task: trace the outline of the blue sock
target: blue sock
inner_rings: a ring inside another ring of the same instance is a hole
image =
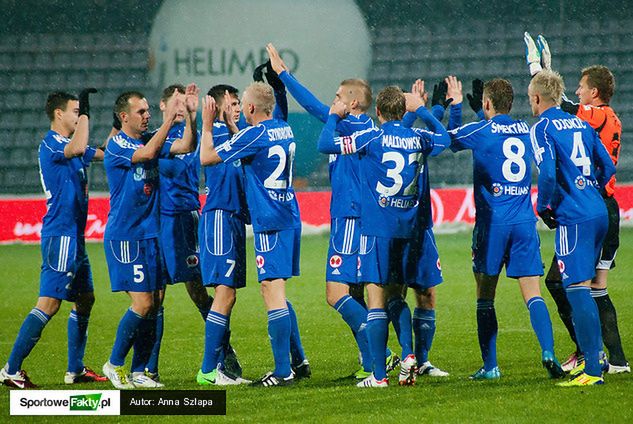
[[[548,351],[554,354],[554,343],[552,325],[548,310],[543,298],[539,296],[535,296],[528,300],[526,304],[529,311],[531,324],[539,342],[542,351]]]
[[[379,308],[368,310],[367,321],[367,333],[370,352],[373,359],[373,371],[375,379],[380,380],[386,377],[386,347],[388,336],[388,318],[385,309]]]
[[[436,319],[435,310],[419,308],[415,308],[413,316],[413,328],[415,336],[415,354],[418,364],[422,364],[428,361],[428,356],[433,340],[436,328]]]
[[[226,328],[221,343],[222,348],[219,353],[216,361],[224,366],[224,359],[228,350],[230,347],[230,337],[231,333],[230,326],[230,315],[227,316]]]
[[[79,315],[76,310],[71,310],[68,320],[67,328],[68,336],[68,367],[67,371],[77,373],[82,372],[84,367],[83,361],[87,339],[87,332],[89,320],[89,315]]]
[[[496,341],[498,330],[498,326],[494,304],[494,300],[488,299],[477,299],[477,326],[479,343],[485,371],[488,371],[497,366],[496,347]]]
[[[211,306],[213,302],[213,298],[209,296],[207,303],[204,307],[202,307],[198,308],[200,314],[202,318],[205,322],[206,324],[206,319],[209,312],[211,308]]]
[[[565,289],[567,296],[572,308],[572,315],[574,327],[577,339],[585,358],[585,373],[594,376],[600,376],[602,371],[599,362],[600,352],[602,348],[602,340],[601,327],[597,305],[591,295],[590,287],[580,286],[571,286]]]
[[[290,361],[290,341],[291,325],[288,308],[268,310],[268,332],[274,357],[275,367],[273,374],[278,377],[285,377],[289,376],[291,372]]]
[[[363,365],[363,369],[367,372],[371,372],[372,368],[372,363],[367,338],[366,327],[367,311],[353,298],[349,295],[345,295],[334,304],[333,308],[340,313],[344,321],[348,324],[354,335],[358,348],[361,353]]]
[[[33,308],[23,322],[18,334],[8,361],[8,368],[7,373],[14,374],[21,370],[22,364],[24,360],[29,354],[40,338],[44,328],[51,318],[39,309]]]
[[[124,365],[126,357],[133,345],[136,337],[138,328],[144,320],[141,316],[137,314],[130,308],[129,308],[121,319],[118,327],[113,347],[109,361],[112,365],[117,366]]]
[[[131,367],[131,372],[144,372],[148,366],[150,358],[156,342],[156,338],[157,314],[150,314],[145,317],[139,326],[137,331],[137,335],[133,345],[134,349]]]
[[[165,307],[161,306],[158,311],[156,317],[155,343],[154,343],[150,357],[146,366],[149,372],[154,373],[158,373],[158,367],[159,357],[164,329],[164,308]]]
[[[304,351],[301,340],[298,324],[297,317],[293,307],[291,303],[287,299],[286,302],[288,309],[291,326],[290,341],[290,345],[291,363],[296,366],[302,363],[306,359]]]
[[[203,373],[207,373],[215,369],[219,361],[218,358],[223,349],[223,342],[229,323],[229,316],[210,310],[205,323],[205,343],[203,360],[201,369]]]
[[[390,300],[387,304],[387,310],[389,318],[392,323],[402,349],[402,358],[404,359],[409,355],[413,354],[412,325],[412,320],[410,308],[404,299],[397,297]]]

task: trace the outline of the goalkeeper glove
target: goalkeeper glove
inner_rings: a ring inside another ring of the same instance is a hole
[[[446,82],[442,80],[439,84],[435,84],[433,90],[431,104],[432,106],[439,105],[445,108],[452,102],[453,98],[446,98],[448,86]]]
[[[483,95],[483,89],[484,85],[483,81],[479,79],[472,80],[472,95],[467,93],[467,98],[471,108],[475,113],[479,113],[482,109]]]
[[[558,223],[556,219],[552,210],[552,209],[547,208],[542,210],[538,211],[538,214],[541,218],[546,226],[551,229],[555,229],[558,225]]]
[[[542,68],[547,70],[551,70],[551,52],[547,41],[542,35],[538,35],[536,43],[540,57],[540,61]]]
[[[90,107],[89,106],[89,94],[98,92],[95,88],[86,88],[81,91],[79,95],[79,116],[85,115],[89,118],[90,117],[89,112]]]
[[[529,67],[530,73],[532,77],[542,70],[540,53],[534,41],[528,32],[524,32],[524,40],[526,47],[526,60]]]
[[[278,75],[272,68],[270,60],[262,64],[255,68],[253,75],[253,81],[266,82],[277,92],[285,90],[285,86],[281,80]]]

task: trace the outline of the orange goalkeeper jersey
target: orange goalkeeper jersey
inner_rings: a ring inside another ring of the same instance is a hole
[[[580,105],[578,108],[577,116],[595,129],[609,154],[614,164],[617,165],[620,149],[622,126],[620,121],[613,109],[609,106],[605,104],[600,106]],[[609,197],[614,196],[616,179],[614,175],[609,181],[605,188]]]

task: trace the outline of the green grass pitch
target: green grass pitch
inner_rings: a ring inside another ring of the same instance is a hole
[[[420,378],[416,387],[398,387],[396,373],[392,374],[392,386],[385,390],[364,390],[353,387],[353,381],[341,379],[357,369],[357,353],[351,333],[337,313],[327,306],[324,297],[324,262],[328,240],[326,235],[304,237],[302,248],[302,276],[288,283],[288,296],[297,311],[304,346],[313,370],[313,378],[286,388],[263,389],[233,386],[227,390],[227,416],[210,418],[215,421],[292,422],[366,422],[370,419],[385,422],[540,422],[633,422],[633,380],[631,374],[607,376],[605,386],[579,390],[557,388],[540,365],[540,351],[516,282],[503,277],[498,288],[496,305],[499,323],[498,356],[503,376],[499,382],[471,382],[467,378],[481,363],[477,340],[475,313],[475,288],[470,265],[470,233],[437,235],[445,281],[438,289],[437,332],[431,355],[432,362],[451,373],[447,379]],[[203,351],[203,322],[181,285],[168,288],[165,304],[165,328],[160,366],[162,380],[168,389],[198,389],[195,379]],[[39,246],[0,246],[0,360],[6,361],[22,320],[36,302],[40,259]],[[249,269],[248,287],[240,290],[232,321],[232,340],[244,368],[245,378],[256,378],[272,368],[272,357],[266,331],[266,315],[253,270]],[[110,293],[102,244],[89,244],[89,252],[93,268],[97,301],[91,318],[86,364],[100,370],[110,351],[119,319],[129,304],[126,295]],[[45,330],[42,338],[24,365],[34,382],[46,389],[66,389],[62,379],[66,365],[66,319],[70,307],[66,303]],[[624,349],[633,356],[633,229],[624,228],[617,267],[610,275],[610,293],[617,308]],[[572,345],[557,315],[549,294],[544,293],[554,325],[557,355],[562,359],[572,351]],[[545,232],[541,234],[544,257],[548,261],[553,251],[553,232]],[[104,422],[154,422],[153,417],[101,417]],[[8,389],[0,389],[0,417],[8,421]],[[172,417],[160,418],[165,421],[207,421],[209,417]],[[58,422],[64,417],[26,417],[19,421]],[[399,351],[393,331],[389,343],[394,351]],[[108,384],[72,388],[108,389]],[[250,246],[248,266],[254,263]],[[75,422],[95,419],[73,417]]]

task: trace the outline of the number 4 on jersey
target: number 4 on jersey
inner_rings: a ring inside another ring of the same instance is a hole
[[[584,144],[582,140],[582,136],[581,132],[575,132],[573,139],[573,145],[571,155],[571,159],[574,164],[578,167],[582,167],[582,176],[590,176],[591,172],[591,159],[587,156]]]

